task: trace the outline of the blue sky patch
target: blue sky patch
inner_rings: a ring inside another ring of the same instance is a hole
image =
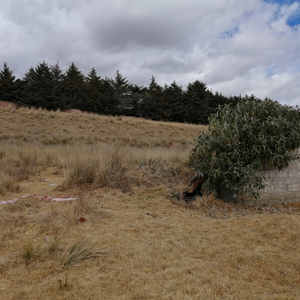
[[[236,27],[232,29],[227,31],[223,32],[222,37],[225,38],[230,38],[234,36],[234,35],[238,33],[239,29],[240,28]]]
[[[300,8],[298,8],[298,10],[295,15],[291,16],[287,21],[287,25],[291,27],[294,27],[300,24]],[[263,0],[264,2],[269,3],[276,3],[280,5],[290,5],[296,2],[300,4],[300,0]]]
[[[296,26],[300,24],[300,14],[299,12],[296,16],[290,17],[287,21],[287,25],[291,26],[292,27]]]
[[[270,67],[267,69],[266,77],[267,75],[267,77],[271,77],[276,74],[277,74],[279,70],[278,71],[278,66],[274,65]]]

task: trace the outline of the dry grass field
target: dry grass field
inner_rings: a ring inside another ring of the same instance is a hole
[[[38,110],[0,108],[0,201],[9,200],[25,195],[32,195],[12,203],[0,205],[0,300],[69,299],[272,299],[300,299],[300,205],[296,203],[276,206],[246,207],[222,202],[208,194],[188,204],[176,198],[187,188],[193,172],[189,167],[189,152],[199,131],[206,127],[186,124],[156,122],[140,119],[54,112]],[[60,197],[77,197],[81,200],[56,202],[38,198],[34,195]],[[173,148],[168,148],[169,142],[173,142]]]

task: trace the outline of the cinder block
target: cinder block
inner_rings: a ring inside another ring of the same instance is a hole
[[[295,199],[295,192],[287,192],[283,194],[284,200],[290,200]]]
[[[298,171],[296,170],[292,170],[288,171],[288,177],[290,178],[294,178],[292,177],[296,178],[298,173]]]
[[[273,203],[274,200],[278,200],[282,201],[284,200],[283,193],[271,193],[270,195],[270,199]]]
[[[300,185],[298,184],[294,184],[292,185],[288,185],[288,191],[297,191],[295,192],[300,191]]]
[[[296,162],[292,162],[288,165],[287,170],[297,170],[297,163]]]
[[[290,179],[285,180],[285,184],[290,185],[292,185],[300,183],[299,180],[298,180],[294,178],[290,178]]]
[[[280,199],[275,199],[277,200],[272,200],[267,204],[279,204],[286,203],[286,200],[282,199],[284,200]]]
[[[272,192],[287,192],[288,190],[288,185],[272,185],[272,189],[271,187]]]
[[[299,202],[300,200],[300,199],[295,198],[290,200],[286,203],[291,202]]]
[[[264,192],[260,193],[260,198],[257,200],[261,201],[270,200],[270,195],[272,194],[268,193],[262,193]]]
[[[282,180],[281,178],[277,178],[279,179],[273,180],[270,184],[269,182],[269,186],[284,186],[288,184],[287,180]]]
[[[262,188],[261,193],[270,193],[271,189],[272,190],[271,186],[272,188],[272,185],[270,185],[266,186],[263,190]]]
[[[253,198],[248,198],[240,197],[242,198],[238,198],[236,202],[238,204],[254,205],[253,202],[254,201],[257,199]]]
[[[288,172],[284,171],[280,171],[277,173],[277,177],[281,178],[285,178],[288,177]]]
[[[271,172],[263,172],[263,174],[267,180],[268,179],[271,178],[270,174],[271,176]]]
[[[243,204],[247,205],[254,206],[258,205],[257,201],[252,201],[248,200],[250,201],[246,201],[241,204]]]

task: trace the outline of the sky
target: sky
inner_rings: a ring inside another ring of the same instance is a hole
[[[99,76],[112,78],[117,70],[131,83],[146,86],[150,83],[152,75],[161,87],[174,81],[185,89],[188,84],[198,80],[204,82],[213,93],[218,92],[226,96],[252,94],[262,99],[268,97],[285,105],[300,106],[300,1],[290,0],[283,1],[273,0],[123,0],[0,0],[0,67],[6,62],[17,78],[22,78],[30,67],[35,67],[44,61],[50,65],[58,63],[64,71],[73,61],[86,76],[94,66]]]

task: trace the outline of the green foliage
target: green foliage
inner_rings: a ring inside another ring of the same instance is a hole
[[[7,101],[17,103],[21,103],[23,94],[21,88],[20,80],[16,80],[12,70],[8,67],[6,63],[4,63],[3,68],[4,69],[0,71],[0,100],[3,101]]]
[[[132,105],[132,100],[130,96],[131,94],[130,85],[126,77],[123,77],[119,71],[118,69],[114,75],[114,79],[110,79],[109,82],[113,88],[114,92],[115,95],[114,95],[117,100],[120,107],[122,113],[126,114],[127,111],[131,109]]]
[[[23,103],[30,106],[39,107],[45,108],[49,110],[52,110],[60,108],[60,101],[62,89],[61,88],[61,83],[63,75],[58,63],[54,66],[48,66],[48,64],[43,61],[42,63],[38,64],[36,68],[31,67],[25,75],[23,79],[23,86],[26,94],[26,98]]]
[[[87,90],[86,86],[85,77],[73,61],[67,69],[62,83],[63,91],[63,98],[64,108],[72,108],[82,110],[86,110],[86,98]]]
[[[185,113],[184,120],[190,123],[201,124],[208,124],[208,117],[211,112],[209,108],[209,101],[210,97],[212,97],[211,93],[207,89],[206,84],[198,80],[194,82],[189,84],[185,93]]]
[[[158,84],[157,83],[154,77],[155,76],[152,76],[151,81],[147,89],[146,95],[145,95],[147,111],[146,117],[153,120],[166,120],[167,118],[168,103],[165,101],[163,88]]]
[[[259,190],[265,187],[263,175],[257,172],[266,163],[271,163],[280,170],[288,166],[291,161],[297,158],[293,151],[300,146],[300,135],[299,131],[300,119],[300,114],[299,109],[281,105],[277,102],[267,99],[263,101],[252,97],[246,97],[234,107],[227,105],[218,108],[217,112],[210,117],[209,128],[208,132],[201,132],[196,140],[195,147],[192,151],[193,164],[196,170],[200,170],[209,174],[210,178],[208,183],[211,190],[219,194],[221,186],[234,193],[245,194],[251,195],[255,197],[259,197]]]
[[[185,118],[186,104],[185,106],[184,97],[184,92],[181,86],[177,85],[177,84],[174,80],[168,87],[166,84],[164,91],[164,95],[165,99],[169,105],[168,110],[168,117],[170,121],[177,122],[184,122]]]
[[[26,263],[29,263],[32,259],[35,253],[35,248],[33,242],[29,242],[31,243],[27,243],[23,245],[23,248],[21,252],[21,256]]]
[[[96,69],[92,68],[85,76],[73,61],[65,71],[61,69],[58,62],[54,65],[49,65],[43,61],[34,68],[30,67],[22,79],[16,79],[9,67],[4,62],[3,69],[0,73],[0,100],[13,102],[22,105],[37,107],[49,110],[59,110],[77,109],[98,114],[135,116],[153,120],[192,123],[197,124],[207,124],[209,116],[215,111],[219,105],[229,104],[233,106],[243,100],[241,96],[227,97],[218,93],[214,94],[207,88],[206,84],[198,80],[188,84],[185,90],[174,81],[171,85],[160,86],[153,76],[148,86],[140,86],[130,83],[118,70],[112,78],[101,78],[97,73]]]

